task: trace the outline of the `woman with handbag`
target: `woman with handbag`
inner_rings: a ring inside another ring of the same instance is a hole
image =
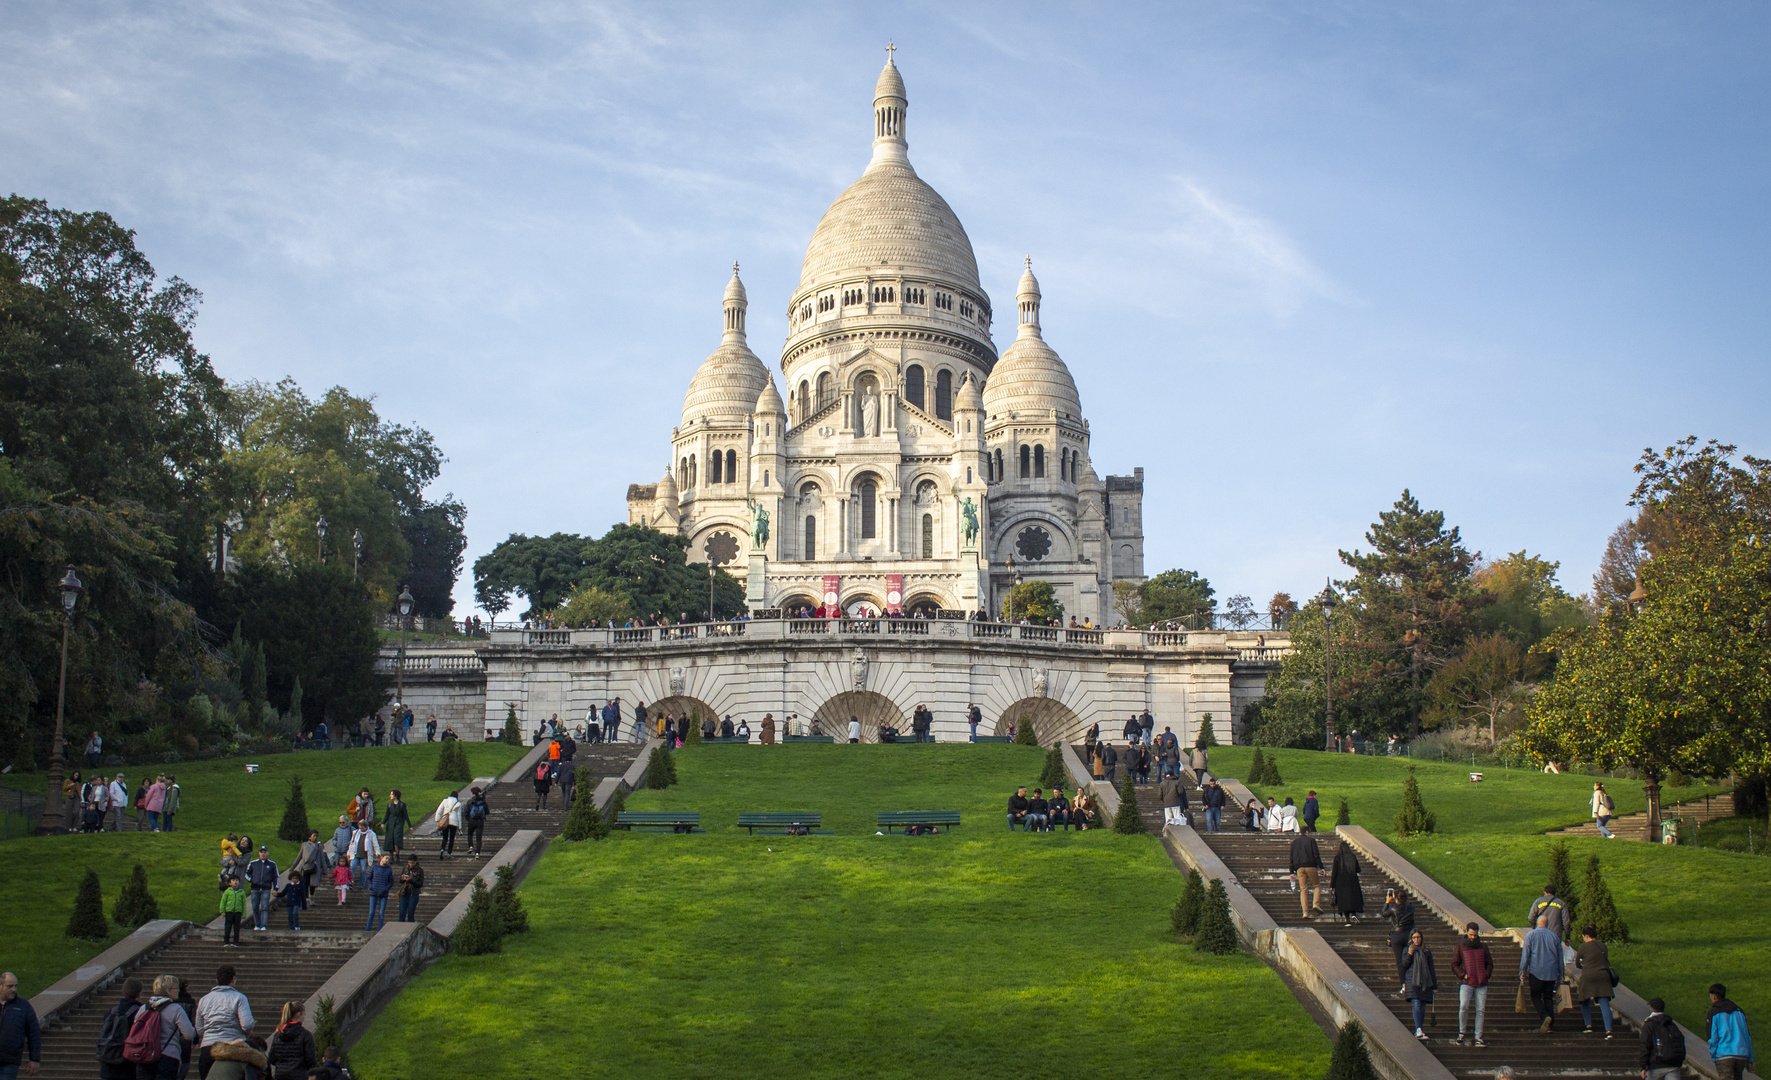
[[[1392,929],[1389,940],[1398,974],[1402,987],[1398,994],[1405,995],[1407,991],[1405,971],[1406,950],[1415,930],[1415,908],[1405,892],[1392,888],[1387,890],[1382,915],[1391,923]]]
[[[1403,959],[1402,979],[1405,997],[1410,1001],[1415,1028],[1414,1037],[1424,1042],[1429,1038],[1424,1031],[1424,1021],[1427,1008],[1433,1004],[1436,987],[1436,975],[1431,950],[1426,947],[1423,934],[1417,928],[1410,935]]]
[[[1606,943],[1597,940],[1596,927],[1589,925],[1582,929],[1583,943],[1577,951],[1575,960],[1576,978],[1574,996],[1580,1003],[1585,1034],[1594,1034],[1592,1011],[1595,1002],[1601,1015],[1606,1039],[1613,1039],[1613,1020],[1610,1006],[1615,986],[1619,980],[1610,968]]]

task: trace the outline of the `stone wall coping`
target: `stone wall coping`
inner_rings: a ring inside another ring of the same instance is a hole
[[[1189,869],[1198,871],[1207,884],[1214,878],[1222,881],[1230,900],[1232,920],[1237,924],[1239,934],[1251,947],[1257,935],[1278,930],[1278,924],[1259,904],[1222,860],[1215,854],[1192,827],[1182,824],[1169,824],[1164,827],[1161,838],[1173,861],[1183,872]]]
[[[644,781],[647,762],[653,749],[664,746],[664,739],[653,736],[647,738],[635,760],[621,778],[622,783],[631,791],[639,788]]]
[[[533,772],[535,766],[548,751],[550,740],[546,740],[534,746],[498,778],[500,782],[509,783],[516,782]]]
[[[32,998],[29,1002],[45,1028],[94,993],[108,986],[145,957],[184,935],[195,927],[186,920],[159,919],[147,922],[127,936]]]
[[[413,827],[410,832],[412,836],[427,837],[435,835],[439,831],[435,819],[435,807],[431,807],[425,814],[421,822]],[[488,791],[499,782],[494,777],[477,777],[463,785],[460,790],[467,791],[476,786],[481,788],[483,792]]]
[[[547,842],[540,830],[519,830],[486,861],[475,877],[484,882],[488,889],[496,885],[496,870],[503,865],[513,865],[519,882],[547,848]],[[473,890],[473,880],[471,879],[444,909],[428,923],[428,928],[446,940],[451,935],[465,915]]]
[[[446,942],[420,923],[388,923],[363,945],[305,1002],[304,1025],[311,1031],[316,1028],[322,998],[331,998],[340,1033],[348,1045],[378,1009],[392,998],[417,969],[446,951]]]

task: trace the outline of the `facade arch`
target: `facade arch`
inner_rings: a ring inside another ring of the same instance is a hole
[[[904,612],[911,615],[922,614],[929,618],[934,618],[938,611],[948,608],[944,598],[927,591],[920,591],[908,599],[904,606]]]
[[[1056,742],[1079,742],[1087,730],[1079,714],[1060,701],[1047,697],[1027,697],[1014,702],[1005,708],[995,723],[993,734],[1007,736],[1011,725],[1024,719],[1032,723],[1037,741],[1043,746],[1049,746]]]
[[[688,695],[677,695],[664,698],[647,705],[647,717],[648,735],[656,736],[663,718],[666,714],[675,719],[687,717],[693,722],[711,716],[716,722],[722,718],[712,705],[701,699]]]
[[[952,407],[954,379],[953,372],[950,368],[942,367],[936,375],[935,402],[935,414],[937,419],[951,421],[953,412]]]
[[[913,364],[906,367],[904,378],[904,397],[906,401],[919,409],[925,409],[925,377],[924,368],[919,364]]]
[[[825,734],[836,736],[839,741],[847,741],[850,716],[855,717],[861,723],[861,738],[863,742],[878,742],[879,727],[890,724],[909,738],[909,724],[905,713],[885,695],[872,691],[852,690],[839,693],[822,703],[813,714],[811,722]]]
[[[796,611],[802,608],[808,608],[816,610],[820,603],[818,599],[806,593],[796,592],[779,600],[774,606],[781,608],[784,613]]]
[[[834,382],[833,377],[829,371],[821,371],[815,376],[816,398],[815,411],[821,411],[835,399]]]

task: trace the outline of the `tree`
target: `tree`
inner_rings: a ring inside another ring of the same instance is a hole
[[[301,777],[298,775],[289,780],[284,814],[278,829],[278,839],[294,843],[304,842],[308,837],[310,830]]]
[[[439,757],[433,780],[457,783],[467,783],[474,779],[465,751],[465,745],[458,739],[447,739],[440,743]]]
[[[1145,834],[1147,830],[1138,809],[1137,794],[1131,773],[1127,771],[1121,783],[1119,805],[1113,824],[1114,832],[1123,835]]]
[[[1140,586],[1141,614],[1147,625],[1192,619],[1204,613],[1206,626],[1210,626],[1210,613],[1217,607],[1213,588],[1205,577],[1193,571],[1173,568],[1149,578]]]
[[[1023,619],[1035,621],[1063,620],[1064,608],[1050,582],[1040,581],[1028,581],[1014,585],[1004,598],[1001,610],[1005,616],[1017,622]]]
[[[1208,749],[1220,745],[1215,735],[1215,727],[1212,713],[1203,713],[1199,730],[1199,740]]]
[[[528,917],[516,889],[514,868],[509,865],[498,866],[495,872],[496,882],[491,894],[494,906],[502,922],[504,934],[525,933],[529,928]]]
[[[581,792],[574,798],[560,837],[569,841],[596,840],[604,839],[608,834],[607,829],[603,827],[604,815],[595,805],[595,800],[592,794]]]
[[[366,591],[353,582],[348,569],[309,561],[286,564],[263,562],[240,565],[217,600],[217,611],[236,616],[247,640],[265,647],[267,693],[271,702],[291,700],[296,679],[302,684],[303,729],[310,729],[323,718],[333,725],[373,714],[389,699],[390,679],[376,670],[381,641],[376,626],[379,610]]]
[[[1549,871],[1547,883],[1553,895],[1563,900],[1570,918],[1578,907],[1579,899],[1572,882],[1571,861],[1571,853],[1566,842],[1559,839],[1552,843],[1549,853]]]
[[[1362,1027],[1356,1019],[1350,1019],[1339,1028],[1332,1055],[1327,1080],[1378,1080],[1378,1075],[1371,1062]]]
[[[1348,597],[1343,618],[1356,625],[1365,662],[1342,687],[1351,697],[1368,688],[1379,690],[1387,730],[1406,729],[1411,736],[1419,734],[1425,684],[1435,670],[1460,647],[1473,609],[1481,600],[1469,581],[1475,557],[1463,547],[1457,527],[1445,529],[1443,512],[1424,510],[1406,488],[1391,509],[1383,512],[1365,535],[1372,551],[1339,552],[1342,562],[1356,573],[1347,585]]]
[[[1038,783],[1042,788],[1049,790],[1063,786],[1068,782],[1068,771],[1064,761],[1061,743],[1054,743],[1048,750]]]
[[[1253,624],[1258,618],[1251,598],[1245,594],[1235,594],[1227,600],[1222,620],[1235,629],[1243,629]]]
[[[450,493],[437,502],[424,504],[416,510],[403,513],[400,519],[400,531],[410,551],[408,568],[405,578],[414,599],[413,612],[418,615],[435,618],[449,617],[454,607],[453,591],[463,568],[463,557],[467,544],[465,532],[466,507]]]
[[[1268,613],[1271,625],[1274,630],[1280,630],[1288,627],[1290,618],[1298,612],[1299,606],[1289,593],[1281,591],[1275,593],[1268,603]]]
[[[1349,804],[1347,798],[1342,796],[1339,802],[1339,808],[1336,819],[1336,825],[1351,825]]]
[[[1171,914],[1171,926],[1178,937],[1191,937],[1197,932],[1205,900],[1205,886],[1197,869],[1189,869],[1184,888]]]
[[[1573,924],[1580,933],[1588,927],[1594,928],[1597,938],[1608,943],[1629,941],[1629,930],[1617,910],[1610,891],[1604,880],[1597,855],[1588,855],[1581,894]]]
[[[666,617],[674,620],[707,611],[709,565],[688,562],[686,537],[642,526],[618,524],[597,540],[560,532],[546,538],[514,534],[474,563],[476,601],[488,611],[505,610],[514,591],[529,601],[525,618],[556,610],[576,589],[593,587],[626,598],[632,612],[646,618]],[[714,571],[715,617],[726,618],[745,610],[744,587],[722,570]]]
[[[1588,622],[1585,599],[1570,596],[1556,581],[1559,563],[1532,556],[1522,549],[1499,560],[1481,562],[1472,573],[1471,581],[1488,601],[1472,613],[1472,631],[1502,634],[1526,647],[1533,645],[1558,629],[1581,626]]]
[[[103,911],[100,881],[95,872],[89,868],[79,885],[70,919],[65,930],[66,936],[91,940],[102,940],[108,936],[109,930]]]
[[[1398,836],[1405,837],[1435,832],[1436,816],[1425,808],[1415,776],[1414,766],[1410,763],[1404,786],[1401,808],[1393,818],[1393,829]]]
[[[632,603],[625,595],[596,586],[581,584],[573,590],[560,612],[560,624],[569,627],[587,627],[620,625],[633,617]]]
[[[335,1011],[335,999],[329,994],[320,998],[315,1020],[315,1043],[321,1054],[330,1048],[336,1048],[340,1052],[339,1063],[349,1069],[349,1057],[344,1048],[344,1039]]]
[[[1263,786],[1272,787],[1278,787],[1282,785],[1283,781],[1277,766],[1277,756],[1276,751],[1267,755],[1264,765],[1264,770],[1260,782]]]
[[[1023,714],[1017,721],[1014,741],[1019,745],[1032,746],[1039,745],[1030,718]]]
[[[508,745],[519,746],[523,744],[521,732],[521,725],[518,719],[514,703],[507,702],[507,713],[500,736],[502,742]]]
[[[1215,955],[1227,955],[1238,950],[1239,940],[1231,915],[1227,891],[1221,879],[1212,878],[1205,894],[1194,941],[1196,950]]]
[[[148,890],[145,870],[142,864],[136,863],[133,868],[130,878],[120,893],[113,909],[113,919],[117,924],[126,928],[133,929],[159,917],[157,901]]]
[[[1266,770],[1266,762],[1263,750],[1257,745],[1249,766],[1246,782],[1251,785],[1263,784]]]
[[[1497,631],[1471,641],[1464,651],[1441,667],[1428,685],[1426,718],[1432,723],[1456,725],[1468,719],[1486,725],[1491,746],[1518,727],[1532,692],[1529,680],[1543,669],[1542,653],[1530,653],[1515,639]]]
[[[1293,650],[1282,659],[1279,671],[1267,679],[1266,696],[1248,705],[1243,715],[1246,742],[1269,746],[1321,750],[1325,741],[1326,712],[1325,675],[1325,624],[1320,603],[1314,598],[1304,608],[1287,617]],[[1332,674],[1337,731],[1379,727],[1387,721],[1370,715],[1382,708],[1381,696],[1368,689],[1356,697],[1347,690],[1369,667],[1364,650],[1356,641],[1357,627],[1354,620],[1343,613],[1332,620]]]
[[[1128,579],[1120,579],[1112,582],[1113,598],[1113,608],[1119,615],[1124,624],[1132,626],[1141,625],[1144,621],[1142,613],[1142,582]]]
[[[663,747],[654,747],[649,756],[645,775],[647,788],[654,790],[663,790],[676,782],[675,770],[671,752]]]
[[[475,600],[488,611],[502,610],[509,606],[509,597],[514,592],[522,595],[530,604],[523,617],[529,618],[557,607],[579,581],[585,568],[587,538],[574,534],[556,533],[546,537],[514,534],[474,562]]]
[[[505,931],[503,917],[481,877],[477,876],[473,879],[469,905],[449,941],[450,951],[466,956],[481,955],[500,952]]]
[[[614,830],[619,823],[620,816],[625,808],[627,789],[625,784],[617,784],[614,794],[604,812],[600,836],[594,837],[599,839],[608,837]]]

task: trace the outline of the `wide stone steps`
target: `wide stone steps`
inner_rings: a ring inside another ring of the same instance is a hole
[[[1456,1045],[1458,993],[1452,966],[1457,933],[1418,901],[1416,923],[1433,955],[1440,988],[1432,1011],[1438,1022],[1426,1028],[1428,1049],[1457,1077],[1488,1078],[1502,1065],[1511,1065],[1520,1077],[1557,1077],[1569,1080],[1636,1077],[1637,1036],[1619,1021],[1615,1022],[1616,1038],[1607,1043],[1601,1034],[1583,1035],[1579,1008],[1558,1014],[1553,1033],[1539,1034],[1536,1013],[1515,1013],[1520,948],[1508,937],[1486,938],[1495,962],[1484,1026],[1485,1048]],[[1389,924],[1381,916],[1385,892],[1391,883],[1362,859],[1361,882],[1365,913],[1355,925],[1343,926],[1336,916],[1327,874],[1341,842],[1332,834],[1316,834],[1324,865],[1322,914],[1305,918],[1298,894],[1289,888],[1289,846],[1294,837],[1233,832],[1200,835],[1268,914],[1282,926],[1308,926],[1316,931],[1411,1032],[1413,1028],[1411,1005],[1401,996],[1394,955],[1389,944]]]
[[[1687,826],[1735,816],[1731,792],[1672,805],[1663,805],[1661,812],[1663,819],[1682,818]],[[1647,837],[1648,816],[1645,811],[1614,818],[1607,826],[1619,839],[1659,841],[1659,836]],[[1596,822],[1589,821],[1582,824],[1554,831],[1554,835],[1599,836]]]

